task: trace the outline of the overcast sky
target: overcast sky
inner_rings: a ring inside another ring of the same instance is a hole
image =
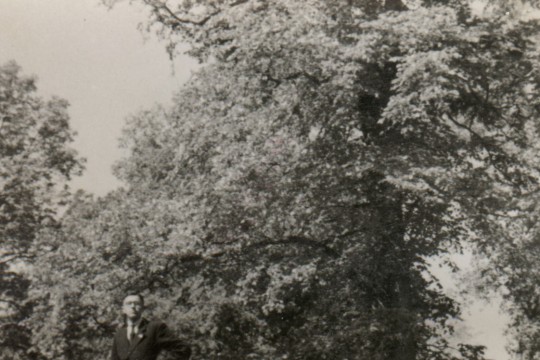
[[[74,146],[87,160],[86,170],[83,176],[73,181],[72,188],[81,188],[101,196],[120,185],[111,173],[111,165],[122,156],[117,143],[125,117],[156,103],[169,104],[173,94],[189,77],[197,63],[183,56],[171,62],[164,49],[165,45],[149,35],[144,36],[137,29],[138,23],[144,20],[146,15],[143,9],[132,7],[125,1],[110,11],[99,5],[97,0],[0,0],[0,64],[14,60],[22,66],[24,74],[35,74],[38,78],[38,92],[44,96],[58,95],[69,101],[72,126],[78,133]],[[497,305],[475,301],[465,312],[467,328],[465,341],[476,341],[488,346],[488,359],[505,360],[509,357],[504,350],[505,342],[503,334],[505,318],[499,314]],[[440,277],[449,278],[443,271]]]
[[[0,64],[13,59],[22,66],[24,74],[35,74],[38,78],[38,92],[44,96],[57,95],[68,100],[71,105],[69,111],[73,127],[78,133],[75,146],[82,156],[87,157],[87,169],[83,177],[74,180],[73,188],[83,188],[100,196],[119,185],[110,170],[112,163],[121,157],[117,142],[126,116],[157,103],[169,104],[172,95],[189,76],[195,64],[193,60],[183,57],[170,61],[162,43],[149,34],[144,35],[137,30],[137,24],[145,19],[145,11],[123,2],[110,11],[93,0],[0,0]]]

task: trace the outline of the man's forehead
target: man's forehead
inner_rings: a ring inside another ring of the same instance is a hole
[[[131,303],[142,303],[140,296],[136,295],[129,295],[125,297],[123,301],[124,304]]]

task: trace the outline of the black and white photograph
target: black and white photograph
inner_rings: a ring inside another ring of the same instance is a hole
[[[0,0],[0,360],[540,360],[540,0]]]

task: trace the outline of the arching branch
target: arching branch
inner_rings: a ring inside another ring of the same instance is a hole
[[[222,10],[218,9],[205,16],[200,19],[196,19],[182,18],[173,11],[164,3],[157,3],[154,1],[149,0],[145,0],[145,3],[153,8],[156,13],[165,12],[169,18],[173,19],[176,24],[172,24],[171,26],[173,30],[177,28],[181,24],[188,25],[203,26],[211,19],[222,12]],[[231,8],[248,2],[250,0],[239,0],[230,4],[229,7]]]

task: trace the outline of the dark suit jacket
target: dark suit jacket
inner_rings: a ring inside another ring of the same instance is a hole
[[[165,350],[174,355],[175,359],[182,360],[189,360],[191,353],[190,348],[182,341],[175,337],[165,324],[159,321],[149,321],[142,318],[139,328],[139,332],[131,342],[127,338],[127,327],[123,327],[118,329],[114,337],[113,345],[111,355],[111,360],[155,360],[161,351]]]

